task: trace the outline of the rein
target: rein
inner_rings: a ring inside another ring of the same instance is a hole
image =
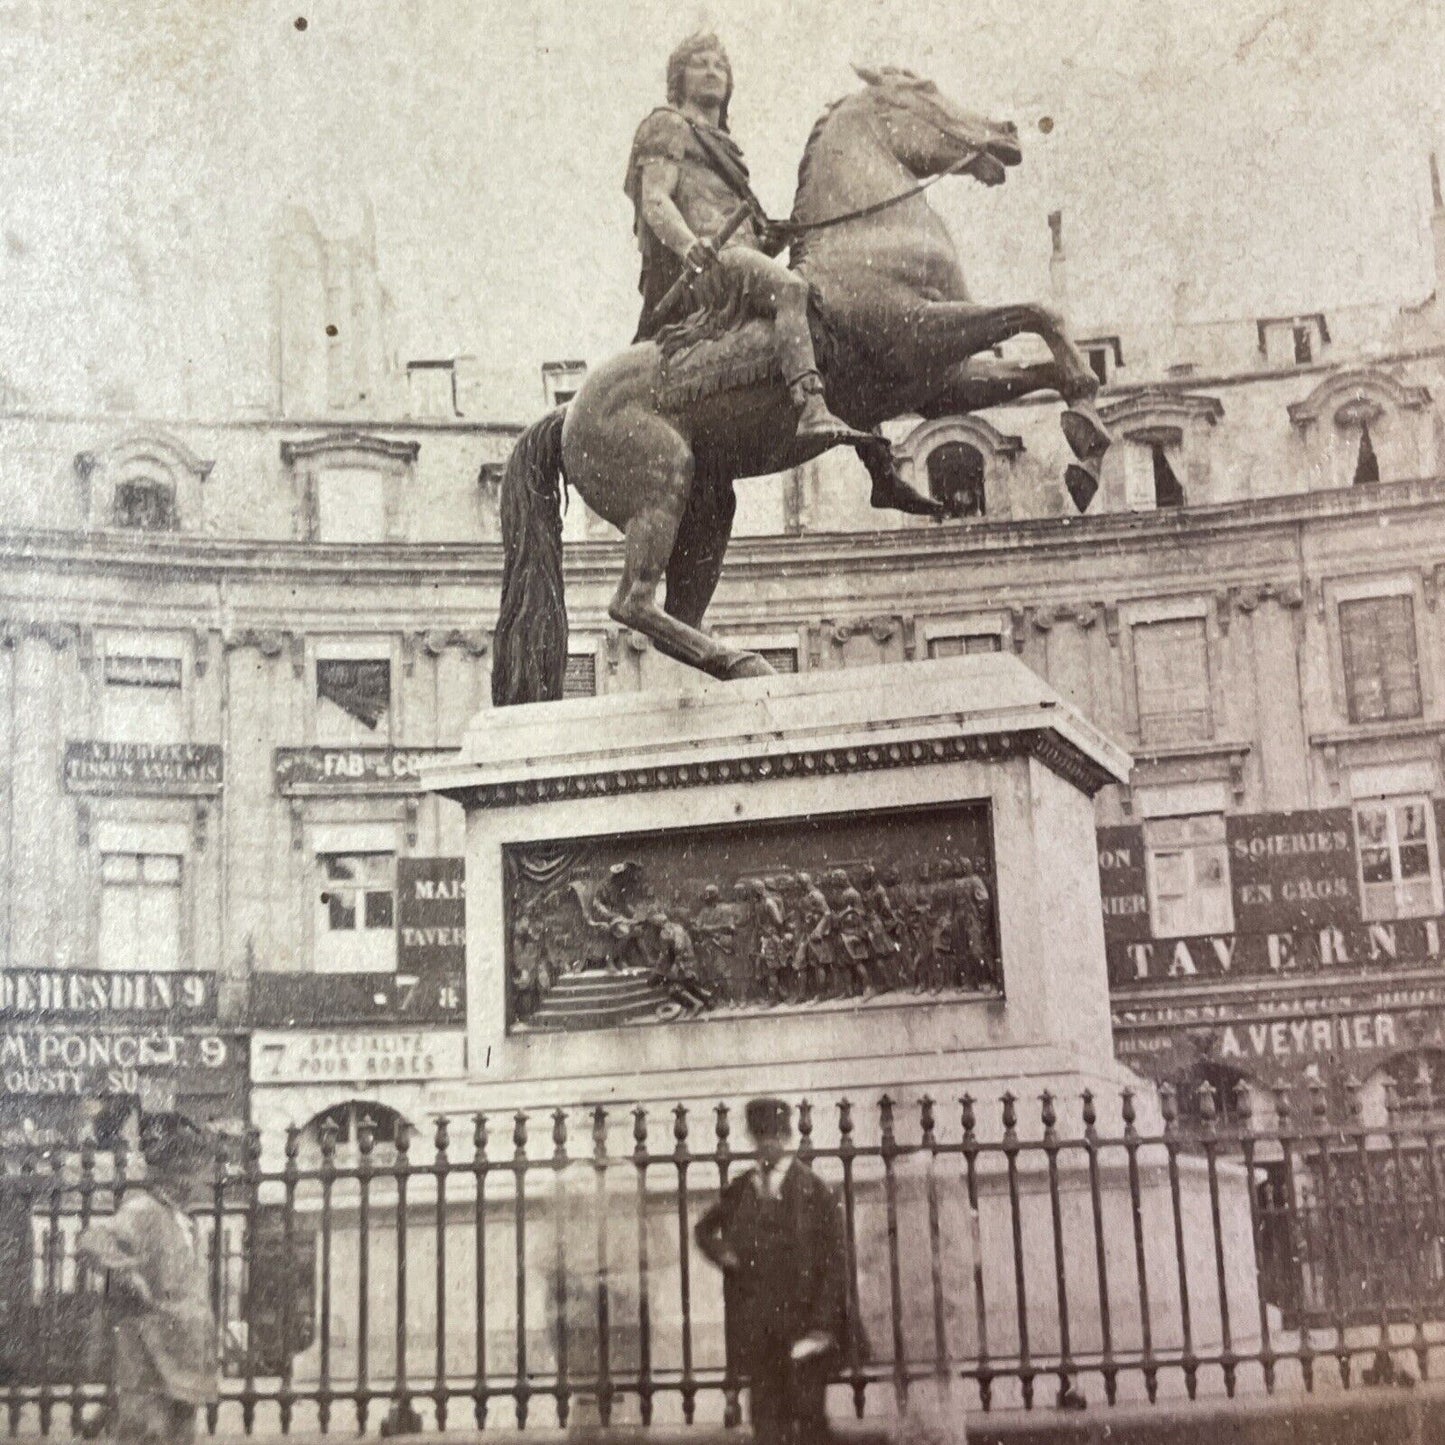
[[[808,222],[783,221],[770,223],[781,235],[793,239],[877,214],[894,206],[915,198],[943,179],[956,174],[975,162],[984,153],[980,148],[967,153],[951,166],[937,173],[906,191],[859,208],[818,221]]]

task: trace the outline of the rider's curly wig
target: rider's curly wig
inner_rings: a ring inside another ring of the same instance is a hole
[[[728,109],[733,90],[733,71],[726,51],[716,34],[709,32],[697,32],[683,40],[670,55],[667,65],[667,102],[674,107],[681,105],[683,97],[683,81],[685,68],[690,60],[703,53],[715,52],[722,58],[727,72],[727,88],[719,112],[719,127],[724,131],[728,130]]]

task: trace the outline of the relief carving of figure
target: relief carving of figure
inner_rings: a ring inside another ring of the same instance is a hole
[[[542,1012],[549,1027],[572,994],[595,1001],[598,984],[571,980],[580,968],[615,977],[617,989],[635,993],[642,980],[655,992],[660,1017],[691,1016],[723,1007],[799,1005],[830,999],[864,1000],[888,991],[935,995],[954,990],[997,990],[1000,977],[986,856],[959,853],[921,857],[903,868],[864,861],[826,868],[747,873],[713,882],[696,862],[682,878],[665,865],[645,870],[637,859],[581,867],[576,878],[553,878],[532,895],[514,894],[509,960],[513,1018],[523,1022]]]

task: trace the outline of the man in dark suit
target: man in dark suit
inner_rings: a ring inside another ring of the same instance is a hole
[[[791,1107],[781,1099],[759,1098],[746,1104],[746,1125],[757,1151],[758,1167],[732,1180],[697,1224],[695,1235],[700,1250],[723,1270],[727,1355],[738,1375],[750,1386],[750,1412],[757,1445],[821,1445],[828,1438],[824,1391],[846,1340],[848,1326],[845,1241],[842,1208],[831,1190],[793,1155]]]

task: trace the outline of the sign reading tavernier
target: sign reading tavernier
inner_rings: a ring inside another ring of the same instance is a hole
[[[971,804],[590,840],[509,846],[505,851],[510,1026],[527,1029],[582,1029],[692,1017],[707,1011],[783,1008],[885,993],[1001,992],[989,807]]]

